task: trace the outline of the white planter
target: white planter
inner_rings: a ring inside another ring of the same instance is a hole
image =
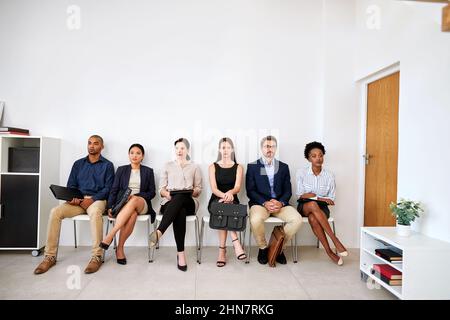
[[[398,235],[401,236],[407,237],[410,236],[411,230],[411,226],[409,225],[403,225],[397,224],[396,228],[397,232]]]

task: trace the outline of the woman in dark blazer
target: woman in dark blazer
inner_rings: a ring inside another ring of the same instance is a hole
[[[155,218],[155,212],[152,207],[151,200],[155,195],[155,185],[153,169],[141,164],[143,160],[145,152],[143,146],[139,144],[133,144],[129,149],[129,154],[130,164],[118,167],[114,181],[108,200],[108,214],[111,218],[111,208],[117,203],[118,194],[124,191],[128,188],[132,190],[131,194],[127,202],[117,215],[114,228],[108,233],[100,244],[103,249],[107,250],[113,239],[116,233],[120,230],[120,234],[116,252],[117,263],[122,264],[126,264],[126,259],[124,253],[124,243],[133,231],[138,214],[150,214],[152,223]]]

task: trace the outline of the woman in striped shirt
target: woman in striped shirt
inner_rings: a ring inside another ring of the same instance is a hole
[[[324,159],[325,149],[321,143],[317,142],[312,142],[307,144],[304,151],[304,157],[312,164],[305,169],[298,172],[297,177],[298,212],[304,217],[308,217],[309,223],[314,233],[322,244],[327,253],[332,260],[340,266],[344,263],[342,257],[348,256],[348,252],[333,232],[328,222],[330,214],[328,205],[334,205],[335,195],[335,182],[333,174],[322,167]],[[337,250],[337,255],[332,251],[327,239],[326,234],[331,238]]]

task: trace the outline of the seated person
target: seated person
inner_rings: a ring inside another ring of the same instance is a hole
[[[343,265],[343,258],[349,254],[345,248],[333,232],[328,222],[330,211],[327,205],[334,205],[335,195],[335,182],[333,174],[322,167],[324,159],[325,149],[321,143],[317,142],[311,142],[306,145],[304,152],[304,157],[312,164],[305,169],[299,171],[297,175],[297,181],[298,211],[302,216],[307,217],[310,225],[314,233],[322,244],[332,261],[340,266]],[[338,254],[335,254],[330,247],[326,235],[327,233],[337,248]],[[311,197],[317,200],[318,201],[311,201]]]
[[[209,166],[209,177],[212,193],[208,206],[208,210],[211,214],[211,206],[213,202],[218,202],[239,204],[239,200],[237,196],[241,187],[243,175],[243,167],[236,162],[234,147],[232,140],[229,138],[222,138],[219,142],[219,151],[217,161]],[[219,257],[216,263],[217,267],[223,267],[226,263],[226,248],[227,230],[218,230],[219,236]],[[230,233],[236,256],[238,260],[245,260],[247,257],[239,241],[238,236],[236,231],[230,231]]]
[[[127,202],[117,215],[115,224],[112,230],[108,233],[100,244],[103,249],[107,250],[113,240],[116,233],[120,230],[119,241],[116,250],[117,263],[124,265],[127,263],[124,252],[124,244],[133,231],[135,224],[138,215],[150,213],[152,223],[156,214],[152,208],[151,201],[155,195],[155,185],[153,169],[141,164],[144,158],[145,152],[144,147],[139,144],[134,144],[130,146],[128,153],[130,161],[129,165],[120,166],[117,170],[112,188],[108,200],[108,213],[111,218],[111,208],[118,202],[117,197],[120,192],[124,192],[128,187],[132,190],[131,195]]]
[[[169,226],[173,223],[173,228],[177,249],[177,266],[180,271],[187,271],[187,267],[184,247],[186,228],[186,215],[196,215],[199,204],[196,198],[200,195],[202,188],[202,181],[201,172],[199,166],[191,161],[189,155],[190,145],[187,139],[181,138],[174,142],[175,148],[176,160],[166,163],[160,179],[160,194],[163,198],[160,211],[163,215],[161,222],[157,229],[150,236],[150,247],[156,246],[162,236]],[[190,192],[174,193],[170,193],[173,191],[186,191]]]
[[[90,219],[91,233],[93,240],[91,260],[85,270],[85,273],[93,273],[99,270],[102,263],[102,256],[103,252],[99,245],[102,239],[103,229],[103,221],[102,216],[105,210],[108,196],[114,179],[114,169],[113,164],[102,156],[101,152],[104,147],[103,140],[99,135],[92,135],[88,141],[88,156],[78,160],[74,163],[68,180],[67,187],[76,188],[80,190],[84,195],[84,199],[74,199],[70,202],[66,202],[52,209],[49,218],[44,260],[38,266],[34,271],[35,274],[41,274],[46,272],[50,268],[56,264],[56,255],[58,247],[60,233],[61,223],[64,218],[68,218],[87,213]]]
[[[252,231],[259,249],[258,258],[258,262],[262,264],[267,264],[268,260],[268,251],[267,242],[265,238],[265,228],[264,221],[271,216],[279,218],[285,222],[284,230],[286,234],[284,248],[301,226],[302,220],[294,208],[289,205],[289,201],[292,194],[289,168],[287,164],[275,159],[277,144],[276,138],[272,136],[267,136],[261,140],[261,148],[263,156],[255,162],[248,164],[246,176],[246,186],[250,209],[250,222]],[[282,250],[276,261],[282,264],[286,264],[286,258]]]

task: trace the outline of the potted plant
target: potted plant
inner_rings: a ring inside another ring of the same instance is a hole
[[[411,228],[411,222],[412,222],[424,212],[420,202],[415,202],[411,200],[401,199],[396,203],[391,202],[390,206],[390,210],[391,210],[394,217],[396,217],[397,223],[397,233],[401,236],[409,236]]]

